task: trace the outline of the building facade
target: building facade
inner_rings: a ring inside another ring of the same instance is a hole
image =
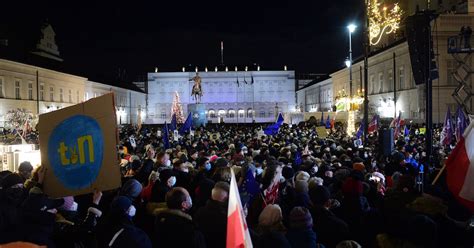
[[[212,72],[199,72],[202,82],[203,97],[200,102],[206,105],[206,113],[208,121],[215,123],[221,122],[232,123],[273,122],[279,112],[288,112],[295,111],[296,104],[295,89],[295,71],[214,71]],[[171,109],[174,93],[178,91],[185,116],[188,111],[188,105],[195,103],[191,95],[192,88],[195,83],[190,79],[196,76],[196,72],[159,72],[155,73],[148,73],[148,104],[147,123],[156,123],[161,124],[171,119]]]
[[[368,81],[369,115],[379,114],[383,118],[392,118],[402,111],[402,118],[412,120],[416,122],[424,122],[426,113],[425,106],[425,85],[416,85],[414,80],[410,57],[408,42],[401,40],[375,52],[368,58]],[[433,91],[432,96],[433,106],[432,110],[434,123],[442,123],[449,106],[452,111],[456,111],[457,104],[452,95],[458,83],[452,75],[457,70],[458,63],[452,55],[447,53],[449,36],[457,36],[462,26],[474,26],[474,16],[471,12],[467,14],[441,14],[432,25],[433,46],[436,56],[436,61],[439,73],[439,78],[433,81],[432,86]],[[349,94],[349,68],[344,68],[331,74],[334,86],[334,98],[341,94]],[[352,69],[353,76],[352,89],[353,94],[359,90],[363,89],[363,59],[354,61]],[[468,104],[470,111],[474,110],[472,99]],[[468,63],[472,64],[470,57]],[[471,89],[473,85],[471,80]]]
[[[297,99],[297,109],[303,112],[325,112],[332,111],[333,103],[333,83],[331,78],[329,78],[324,80],[311,83],[296,91]]]

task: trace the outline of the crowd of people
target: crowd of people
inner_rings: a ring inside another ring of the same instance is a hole
[[[314,125],[303,122],[292,126],[284,124],[275,136],[264,135],[259,124],[233,125],[207,125],[176,139],[169,133],[169,143],[164,141],[162,127],[122,127],[119,134],[120,145],[117,149],[120,157],[119,167],[122,173],[122,186],[116,190],[103,192],[97,190],[91,194],[52,199],[43,193],[42,188],[46,168],[40,167],[35,169],[27,162],[21,164],[18,172],[0,171],[0,244],[24,242],[55,247],[226,247],[229,189],[233,171],[235,175],[253,247],[473,247],[474,233],[471,213],[457,203],[447,189],[443,176],[435,185],[430,184],[450,149],[437,145],[433,150],[434,157],[428,161],[424,138],[413,125],[407,136],[400,136],[391,155],[383,155],[376,132],[370,135],[368,144],[361,146],[338,125],[326,139],[318,137]]]

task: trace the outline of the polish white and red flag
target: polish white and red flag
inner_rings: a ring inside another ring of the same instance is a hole
[[[234,172],[231,169],[231,180],[229,194],[228,212],[227,229],[226,248],[253,248],[250,235],[249,230],[246,223],[245,217],[242,206]]]
[[[448,187],[451,192],[459,202],[471,211],[471,213],[474,213],[474,123],[471,122],[469,126],[466,129],[463,135],[453,151],[449,156],[446,162],[447,176],[447,183]]]

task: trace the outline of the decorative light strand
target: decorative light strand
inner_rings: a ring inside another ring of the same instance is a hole
[[[393,7],[390,9],[386,6],[381,7],[381,3],[377,0],[370,0],[368,3],[367,10],[369,21],[369,35],[370,45],[377,45],[381,40],[384,34],[388,34],[396,32],[400,26],[401,17],[403,12],[397,3],[393,4]]]

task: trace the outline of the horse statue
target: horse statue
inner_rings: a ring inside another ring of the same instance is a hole
[[[197,104],[201,102],[201,98],[203,95],[201,84],[201,78],[199,75],[199,73],[196,73],[196,75],[188,81],[194,81],[194,83],[191,94],[191,95]]]

